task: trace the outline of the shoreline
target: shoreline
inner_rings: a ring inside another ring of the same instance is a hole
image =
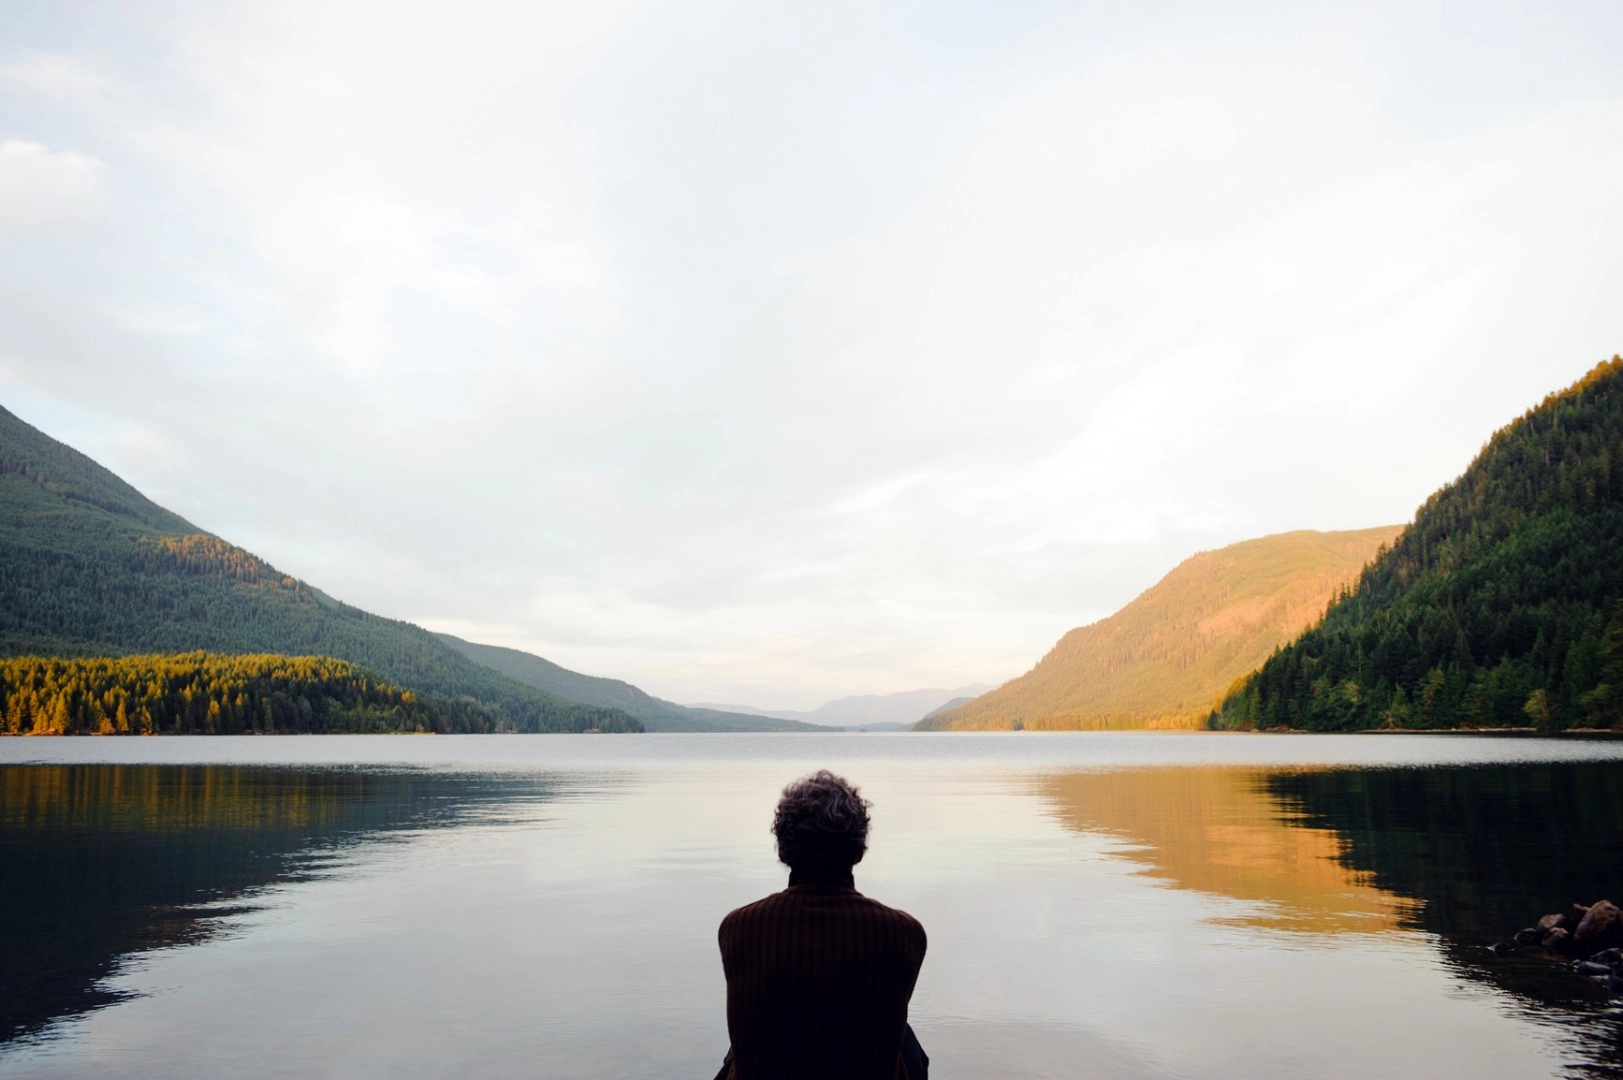
[[[446,733],[429,731],[357,732],[275,732],[253,731],[213,734],[196,732],[110,733],[88,732],[0,732],[0,739],[141,739],[204,738],[211,739],[348,736],[370,738],[412,737],[460,734],[472,737],[512,735],[539,736],[619,735],[636,736],[737,735],[954,735],[958,736],[997,735],[1086,735],[1109,734],[1231,736],[1323,736],[1370,735],[1393,736],[1437,735],[1467,737],[1564,738],[1569,737],[1623,739],[1623,730],[1602,728],[1576,728],[1544,733],[1529,727],[1457,729],[1363,729],[1348,731],[1319,731],[1283,728],[1217,730],[1152,728],[943,730],[916,732],[908,730],[880,731],[832,728],[826,731],[753,731],[719,730],[709,731],[619,732],[583,731]]]

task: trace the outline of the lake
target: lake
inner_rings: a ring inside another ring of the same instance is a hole
[[[1623,1018],[1607,994],[1534,948],[1498,958],[1487,947],[1574,900],[1623,899],[1623,742],[1446,735],[908,734],[0,739],[0,1077],[707,1078],[727,1045],[715,929],[726,911],[783,887],[767,825],[783,784],[820,766],[846,774],[874,804],[869,856],[856,869],[859,890],[920,917],[931,941],[910,1014],[939,1080],[999,1077],[1515,1077],[1623,1075]]]

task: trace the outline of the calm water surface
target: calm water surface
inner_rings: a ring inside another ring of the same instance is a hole
[[[727,1045],[715,927],[726,910],[783,887],[766,825],[783,783],[818,766],[843,771],[873,800],[875,825],[857,887],[922,918],[931,942],[911,1014],[939,1077],[1464,1077],[1623,1076],[1623,1015],[1587,981],[1531,952],[1499,959],[1486,947],[1572,899],[1623,898],[1623,743],[1481,738],[1018,733],[1003,735],[740,735],[0,740],[0,1077],[709,1078]]]

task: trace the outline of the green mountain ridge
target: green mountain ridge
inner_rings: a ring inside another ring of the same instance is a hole
[[[194,653],[330,657],[354,664],[403,689],[478,702],[491,729],[517,731],[643,731],[642,722],[622,710],[568,701],[476,663],[416,625],[371,614],[338,601],[160,507],[95,462],[0,408],[0,655],[80,657]]]
[[[1494,434],[1463,475],[1427,499],[1400,540],[1363,572],[1355,588],[1332,605],[1323,619],[1233,688],[1214,723],[1224,727],[1329,730],[1534,726],[1542,730],[1616,726],[1623,715],[1623,358],[1613,357]]]
[[[1333,597],[1354,580],[1362,567],[1401,532],[1400,525],[1345,532],[1296,531],[1246,541],[1192,556],[1115,614],[1067,633],[1031,671],[965,704],[925,717],[914,730],[947,730],[1192,728],[1202,726],[1222,692],[1322,615]]]
[[[643,721],[649,732],[750,731],[828,731],[825,727],[797,721],[703,708],[684,706],[657,698],[622,680],[584,675],[562,667],[539,656],[512,648],[472,643],[449,634],[438,633],[438,640],[473,660],[527,684],[574,701],[619,709]]]
[[[145,497],[138,490],[79,451],[48,437],[0,406],[0,477],[17,477],[33,484],[42,495],[36,509],[52,505],[45,500],[52,495],[71,504],[97,508],[115,516],[133,519],[158,532],[178,535],[197,534],[203,531]],[[26,491],[8,490],[10,498]]]

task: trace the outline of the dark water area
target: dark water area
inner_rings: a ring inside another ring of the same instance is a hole
[[[1334,830],[1346,843],[1343,863],[1369,873],[1377,886],[1424,902],[1416,909],[1419,926],[1464,945],[1489,945],[1548,911],[1565,910],[1566,903],[1623,894],[1623,786],[1618,766],[1611,763],[1285,772],[1268,777],[1267,791],[1300,826]]]
[[[1110,736],[740,736],[601,739],[32,740],[0,743],[0,1077],[406,1076],[709,1076],[726,1041],[714,927],[726,910],[783,886],[765,828],[776,791],[787,779],[826,764],[855,778],[875,802],[873,850],[858,871],[859,889],[920,916],[932,938],[911,1016],[940,1077],[1623,1076],[1623,1019],[1609,994],[1534,947],[1500,958],[1487,947],[1575,900],[1623,899],[1623,745],[1536,740]]]
[[[1564,912],[1570,904],[1623,897],[1623,773],[1616,764],[1571,763],[1560,765],[1479,766],[1455,768],[1342,770],[1284,773],[1268,777],[1268,791],[1301,826],[1332,830],[1345,842],[1340,861],[1385,891],[1415,899],[1409,922],[1437,938],[1452,967],[1464,978],[1482,981],[1514,997],[1527,1009],[1569,1016],[1582,1050],[1573,1071],[1579,1075],[1623,1076],[1623,1023],[1614,996],[1538,948],[1523,948],[1506,957],[1489,951],[1544,914]]]
[[[115,1003],[129,995],[104,984],[123,957],[151,950],[201,942],[230,928],[229,918],[253,910],[257,892],[274,883],[314,881],[347,844],[377,841],[395,830],[452,827],[481,805],[545,796],[534,784],[475,783],[421,772],[331,768],[314,770],[236,766],[50,765],[0,767],[0,861],[7,882],[0,899],[0,1044],[37,1031],[48,1022]]]

